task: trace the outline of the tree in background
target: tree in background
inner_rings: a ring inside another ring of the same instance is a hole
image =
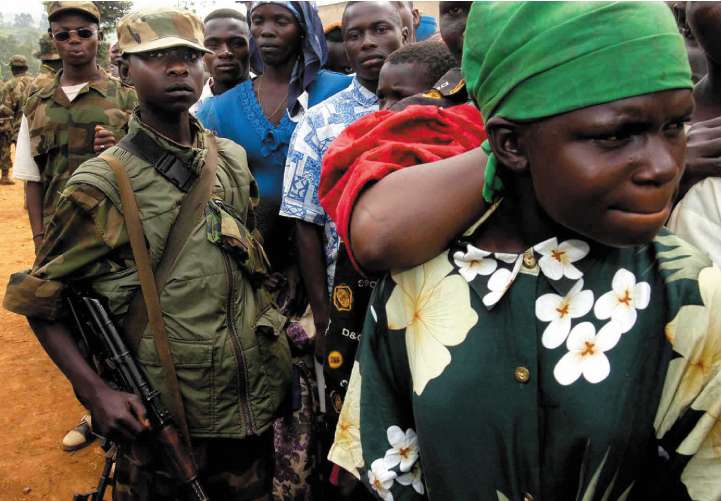
[[[101,18],[100,29],[104,35],[104,41],[99,45],[98,52],[98,63],[107,69],[109,66],[109,50],[110,44],[109,39],[114,40],[118,21],[132,9],[132,1],[93,1],[99,10]]]
[[[14,16],[13,26],[22,28],[31,27],[34,23],[33,17],[27,13],[19,13]]]

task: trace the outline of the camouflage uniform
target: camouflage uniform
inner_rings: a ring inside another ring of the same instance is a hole
[[[12,143],[16,142],[22,116],[22,110],[24,105],[30,94],[31,86],[34,79],[31,75],[26,73],[12,78],[5,84],[3,104],[10,110],[12,119]],[[13,61],[25,63],[25,58],[21,56],[14,56],[11,60],[11,68],[13,65]]]
[[[0,184],[13,184],[9,177],[9,171],[12,165],[11,153],[12,135],[12,114],[9,108],[1,103],[4,102],[6,93],[6,82],[0,82],[0,171],[1,175],[0,180]]]
[[[10,146],[16,142],[22,114],[21,109],[28,96],[29,87],[32,77],[26,73],[18,76],[14,76],[3,85],[0,110],[0,168],[2,172],[2,182],[10,184],[8,175],[11,164]],[[15,55],[10,58],[9,64],[12,69],[19,70],[23,68],[27,71],[27,61],[23,55]]]
[[[41,89],[46,87],[50,85],[54,82],[57,72],[54,68],[46,64],[42,64],[40,68],[39,72],[35,77],[30,86],[29,94],[31,95]]]
[[[102,78],[88,83],[71,103],[60,86],[61,71],[57,74],[53,83],[32,95],[27,101],[23,111],[28,121],[32,153],[41,173],[43,188],[43,227],[47,226],[67,180],[81,163],[96,156],[93,150],[95,126],[100,125],[112,132],[118,141],[125,135],[130,114],[137,103],[135,92],[101,70]]]
[[[42,62],[38,75],[33,80],[29,94],[30,96],[35,92],[53,83],[57,72],[56,68],[50,65],[52,63],[56,61],[60,61],[60,57],[49,35],[46,32],[39,40],[39,51],[34,56]]]
[[[275,414],[290,385],[290,349],[283,333],[285,318],[270,304],[267,291],[248,278],[267,268],[257,258],[263,254],[254,229],[253,209],[258,203],[258,188],[248,168],[244,150],[231,141],[219,138],[216,180],[203,223],[195,225],[176,261],[168,285],[160,291],[160,299],[201,480],[213,499],[269,500],[273,454],[271,428]],[[111,313],[122,327],[130,300],[138,292],[139,284],[114,175],[105,161],[97,157],[80,166],[66,184],[31,272],[12,275],[3,306],[19,314],[49,320],[64,319],[63,297],[68,287],[77,285],[105,299]],[[148,162],[117,145],[106,152],[122,163],[132,184],[154,267],[159,262],[185,195]],[[162,500],[182,499],[177,483],[167,473],[154,446],[141,439],[121,449],[116,466],[115,500]],[[160,50],[168,32],[174,33],[169,47],[184,45],[201,50],[202,24],[194,15],[171,9],[128,15],[119,27],[121,47],[132,50],[149,37]],[[158,133],[134,115],[129,122],[128,140],[142,134],[199,176],[207,155],[208,134],[195,119],[190,119],[195,144],[183,147]],[[150,329],[145,327],[136,356],[154,386],[168,404],[163,375]]]

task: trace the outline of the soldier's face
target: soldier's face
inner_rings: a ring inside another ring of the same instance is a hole
[[[203,84],[203,71],[202,52],[186,47],[175,47],[130,55],[127,64],[121,65],[121,76],[127,79],[128,83],[134,86],[140,102],[145,108],[161,110],[163,112],[184,112],[199,99]]]
[[[89,18],[80,14],[66,13],[54,18],[50,25],[50,31],[55,45],[63,63],[75,66],[80,66],[91,63],[95,58],[97,54],[99,39],[98,25]],[[80,36],[88,34],[93,33],[88,37]],[[66,40],[65,35],[70,35]]]

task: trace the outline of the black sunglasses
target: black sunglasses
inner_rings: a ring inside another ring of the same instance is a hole
[[[62,42],[69,40],[72,33],[76,33],[80,38],[84,39],[88,39],[92,37],[96,34],[96,31],[88,28],[81,28],[73,30],[63,31],[52,33],[52,37],[57,41]]]

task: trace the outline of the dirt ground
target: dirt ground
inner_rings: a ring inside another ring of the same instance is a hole
[[[31,332],[25,319],[0,308],[0,426],[0,501],[13,501],[17,500],[70,501],[73,493],[89,491],[96,484],[103,461],[102,450],[95,444],[74,453],[62,452],[61,441],[64,434],[76,424],[83,413],[83,409],[75,399],[70,386],[45,353]],[[27,215],[23,207],[23,188],[21,182],[11,186],[0,186],[0,301],[3,297],[9,274],[31,266],[33,259],[33,247]]]

